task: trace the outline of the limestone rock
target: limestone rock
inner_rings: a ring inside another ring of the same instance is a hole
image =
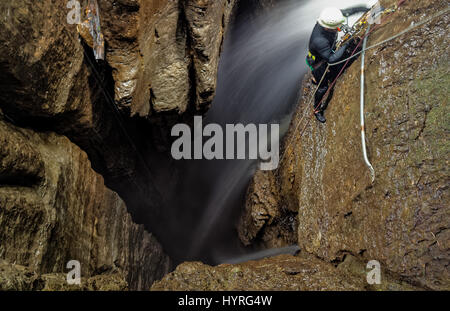
[[[205,112],[214,97],[217,77],[218,63],[223,39],[235,1],[192,0],[164,1],[148,1],[144,0],[111,2],[105,0],[100,2],[104,24],[105,38],[109,44],[107,60],[113,69],[116,102],[122,107],[129,107],[132,115],[148,116],[160,112],[175,112],[182,114],[192,105],[191,110]]]
[[[188,42],[191,46],[192,52],[193,66],[192,70],[195,75],[194,85],[196,85],[195,96],[195,108],[199,111],[206,111],[209,107],[213,100],[217,83],[217,73],[220,55],[228,23],[235,1],[195,0],[187,1],[184,8],[188,25]]]
[[[30,130],[16,127],[1,119],[0,124],[0,140],[2,147],[0,154],[0,241],[0,258],[15,264],[25,266],[37,274],[62,273],[66,271],[66,264],[71,260],[79,260],[83,277],[91,277],[106,271],[122,271],[131,289],[148,288],[154,280],[163,276],[169,269],[169,260],[154,237],[139,226],[133,223],[124,203],[117,194],[106,188],[102,177],[93,171],[86,154],[66,138],[53,133],[36,133]]]
[[[27,267],[14,264],[10,264],[4,261],[0,261],[0,291],[7,291],[79,291],[113,291],[128,290],[128,285],[121,273],[114,273],[98,275],[86,279],[82,278],[80,285],[68,285],[66,278],[66,274],[61,273],[57,274],[56,273],[50,274],[39,275]]]
[[[124,291],[128,290],[128,284],[120,273],[114,273],[110,274],[106,274],[98,275],[85,279],[81,279],[81,285],[68,285],[66,279],[66,274],[45,274],[41,276],[43,287],[39,290],[46,291]]]
[[[255,175],[248,190],[248,193],[245,205],[245,209],[238,225],[239,236],[244,245],[254,244],[260,242],[267,248],[276,248],[293,245],[297,243],[297,219],[296,210],[288,210],[282,204],[276,179],[272,172],[268,171],[258,171]]]
[[[211,103],[215,93],[219,58],[224,37],[235,1],[200,1],[196,0],[160,1],[135,0],[131,1],[115,1],[99,0],[102,32],[107,43],[106,61],[113,80],[113,92],[109,95],[118,107],[131,116],[137,115],[147,117],[159,112],[185,113],[190,104],[192,111],[205,112]],[[6,17],[0,21],[5,30],[0,37],[2,59],[0,61],[4,105],[14,114],[27,117],[63,118],[76,114],[78,124],[91,127],[96,116],[92,104],[96,97],[106,94],[89,94],[88,68],[92,71],[92,62],[84,53],[84,49],[78,38],[77,27],[66,22],[69,9],[63,9],[49,0],[37,2],[29,0],[21,0],[12,2],[4,2],[0,6]],[[90,53],[88,44],[85,50]]]
[[[147,117],[154,113],[171,111],[183,114],[191,103],[193,111],[206,111],[215,94],[219,58],[224,37],[235,0],[212,1],[185,0],[171,1],[123,0],[119,1],[99,0],[101,26],[107,46],[106,60],[111,70],[114,81],[114,91],[113,98],[117,105],[131,115]],[[51,116],[76,112],[89,118],[90,108],[86,103],[91,96],[74,101],[70,95],[84,79],[86,75],[83,64],[83,48],[79,41],[76,25],[69,25],[66,18],[70,10],[49,0],[43,1],[20,0],[12,2],[3,2],[0,6],[6,17],[0,22],[5,31],[0,37],[2,59],[0,63],[2,71],[2,80],[16,82],[6,88],[3,97],[8,100],[15,98],[15,93],[20,92],[23,96],[15,109],[25,115],[40,116]]]
[[[368,285],[366,277],[366,272],[361,264],[349,257],[348,261],[338,266],[328,263],[307,254],[300,254],[299,256],[283,255],[275,257],[233,265],[226,264],[214,267],[208,266],[198,262],[185,263],[177,267],[175,271],[169,274],[152,286],[152,290],[157,291],[165,290],[174,291],[196,291],[200,290],[227,291],[277,291],[286,290],[290,291],[361,290],[412,290],[416,288],[407,284],[395,281],[387,275],[382,285]]]

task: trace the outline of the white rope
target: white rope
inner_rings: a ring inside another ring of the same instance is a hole
[[[368,36],[366,35],[364,39],[363,46],[363,51],[361,59],[361,78],[360,85],[361,83],[360,92],[360,110],[361,128],[361,132],[362,146],[363,156],[364,160],[370,171],[372,183],[375,181],[375,171],[373,167],[368,158],[365,137],[365,130],[364,107],[364,89],[365,77],[364,73],[365,69],[365,50],[367,43]],[[367,35],[370,31],[370,24],[366,33]]]

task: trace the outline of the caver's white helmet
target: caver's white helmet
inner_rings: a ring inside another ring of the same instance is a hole
[[[342,24],[344,24],[346,19],[345,18],[341,10],[337,8],[333,7],[328,7],[323,10],[320,15],[318,22],[322,27],[330,29],[335,29],[339,28]]]

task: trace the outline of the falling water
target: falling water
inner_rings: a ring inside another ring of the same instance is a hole
[[[280,1],[275,7],[255,13],[253,8],[248,8],[249,4],[241,4],[225,41],[219,71],[217,93],[211,109],[202,123],[233,124],[241,123],[245,124],[280,123],[282,132],[287,131],[294,105],[299,97],[301,79],[307,71],[305,60],[309,38],[317,17],[324,7],[337,4],[333,1],[318,0],[302,1]],[[245,249],[239,242],[235,225],[243,205],[246,189],[254,173],[258,163],[254,161],[244,160],[201,160],[180,162],[180,182],[171,206],[183,207],[166,230],[177,236],[169,251],[176,260],[188,260],[199,259],[212,264],[221,262],[225,258],[238,257],[256,249]],[[345,0],[338,3],[342,8],[360,4],[366,1]]]

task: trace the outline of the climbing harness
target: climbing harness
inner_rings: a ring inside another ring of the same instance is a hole
[[[316,57],[310,52],[308,52],[308,56],[306,58],[306,63],[311,70],[313,71],[315,69],[314,67],[316,59]]]
[[[368,30],[362,39],[354,50],[350,57],[335,63],[328,64],[327,68],[315,90],[310,98],[308,102],[308,106],[311,104],[328,70],[331,66],[335,66],[341,64],[345,62],[345,64],[338,75],[335,80],[329,88],[330,91],[338,79],[341,75],[350,60],[365,52],[366,51],[377,47],[395,39],[429,22],[434,19],[443,15],[450,11],[450,7],[447,7],[426,19],[421,22],[413,24],[404,30],[386,39],[371,46],[364,48],[360,51],[356,53],[357,49],[360,47],[361,43],[365,41],[367,43],[366,39],[368,38],[373,31],[377,29],[387,21],[385,19],[379,24],[372,28]],[[297,123],[294,132],[294,136],[287,144],[285,148],[285,152],[281,155],[280,160],[280,165],[286,157],[286,152],[288,151],[292,141],[296,139],[297,131],[300,125],[303,121],[307,115],[303,115]],[[406,0],[400,0],[398,4],[394,8],[387,11],[388,13],[392,13],[396,11]],[[300,133],[301,138],[311,120],[309,117],[307,122]],[[372,181],[375,175],[373,170]],[[315,111],[320,104],[316,107],[312,110]],[[324,96],[325,99],[329,92]],[[364,146],[365,144],[365,137],[364,139]]]
[[[306,63],[309,68],[313,71],[320,67],[321,66],[325,63],[325,60],[322,60],[318,62],[315,60],[317,60],[316,56],[314,56],[309,50],[308,55],[306,58]],[[315,77],[312,77],[312,80],[314,84],[317,84]]]
[[[375,180],[375,171],[373,167],[368,158],[365,137],[365,130],[364,107],[364,85],[365,79],[364,75],[365,57],[365,48],[366,50],[368,36],[365,36],[363,44],[363,51],[361,59],[361,71],[360,104],[360,109],[361,129],[362,147],[364,160],[370,171],[371,175],[372,184]],[[366,32],[369,33],[370,31],[370,24]]]

